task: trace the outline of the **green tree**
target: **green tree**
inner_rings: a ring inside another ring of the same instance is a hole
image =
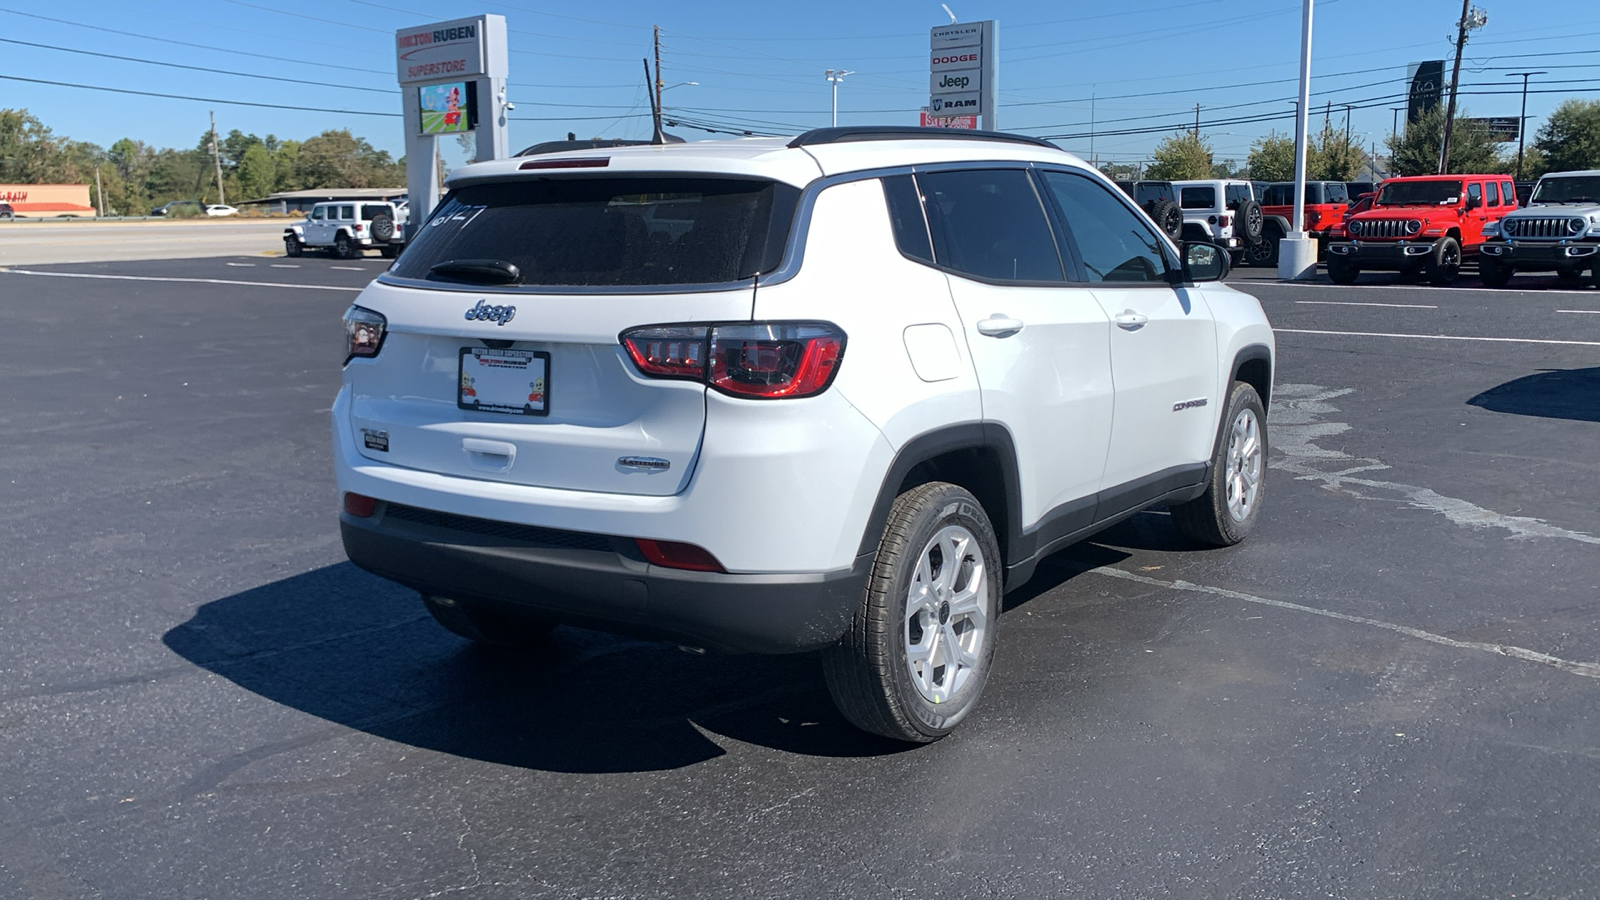
[[[1252,145],[1247,162],[1249,177],[1256,180],[1284,182],[1294,179],[1295,157],[1295,144],[1293,138],[1274,131],[1258,139]]]
[[[348,130],[329,130],[305,141],[299,148],[298,173],[306,187],[393,187],[404,183],[404,173],[387,152],[376,150],[364,139],[354,137]]]
[[[1408,175],[1436,174],[1445,112],[1440,105],[1425,114],[1416,123],[1408,124],[1404,131],[1387,139],[1386,144],[1390,151],[1394,175]],[[1456,174],[1505,172],[1510,168],[1486,126],[1467,119],[1464,111],[1456,118],[1452,131],[1449,172]]]
[[[1540,129],[1533,145],[1543,157],[1544,171],[1568,171],[1600,168],[1600,100],[1569,99],[1559,106]],[[1526,159],[1524,166],[1525,175],[1528,169]]]
[[[262,143],[255,143],[244,150],[236,166],[235,174],[241,200],[264,198],[273,191],[276,183],[276,167],[272,155]]]
[[[285,140],[272,153],[276,182],[275,191],[291,191],[304,189],[308,186],[304,181],[300,171],[300,141]]]
[[[1308,180],[1327,181],[1352,181],[1358,175],[1366,161],[1366,154],[1341,131],[1333,126],[1331,119],[1325,118],[1323,129],[1309,147],[1307,164]]]
[[[1157,180],[1175,180],[1204,179],[1213,177],[1213,153],[1209,142],[1194,132],[1180,132],[1164,139],[1154,150],[1154,162],[1146,171],[1146,178]]]

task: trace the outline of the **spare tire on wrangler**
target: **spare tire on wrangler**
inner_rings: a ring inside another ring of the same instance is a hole
[[[1181,208],[1171,200],[1162,198],[1152,201],[1149,205],[1147,212],[1160,230],[1165,233],[1176,242],[1181,239],[1183,231],[1183,218]]]
[[[1262,239],[1264,224],[1264,217],[1260,204],[1252,199],[1244,199],[1239,202],[1235,210],[1235,235],[1243,239],[1246,244],[1253,244],[1258,242]]]
[[[381,241],[389,241],[395,236],[395,224],[393,218],[387,215],[377,215],[371,219],[371,234],[374,239]]]

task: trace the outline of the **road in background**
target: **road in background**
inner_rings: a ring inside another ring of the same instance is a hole
[[[1600,816],[1600,468],[1600,293],[1250,284],[1280,331],[1265,504],[1256,535],[1235,549],[1188,546],[1159,509],[1045,561],[1034,581],[1007,597],[994,675],[980,709],[947,741],[908,749],[854,732],[833,710],[814,658],[695,657],[662,645],[561,627],[540,650],[512,655],[470,646],[433,624],[414,594],[351,567],[339,547],[328,426],[339,377],[339,316],[384,261],[349,263],[311,257],[42,267],[59,275],[0,274],[1,551],[7,580],[0,620],[0,897],[825,897],[1584,897],[1600,878],[1591,827]],[[781,496],[732,512],[782,534]]]
[[[30,221],[0,222],[0,266],[125,260],[201,258],[241,254],[283,254],[283,228],[299,219],[282,218],[272,219],[229,218],[225,219],[184,219],[165,221]]]

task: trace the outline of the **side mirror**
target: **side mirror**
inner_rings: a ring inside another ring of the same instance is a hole
[[[1191,283],[1218,281],[1229,273],[1231,266],[1231,260],[1227,251],[1216,245],[1204,242],[1187,242],[1182,245],[1182,255],[1183,259],[1182,272],[1184,282]]]

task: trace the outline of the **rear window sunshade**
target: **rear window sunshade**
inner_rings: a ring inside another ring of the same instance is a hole
[[[503,261],[516,267],[519,285],[560,287],[655,286],[732,283],[775,270],[781,262],[801,190],[767,180],[666,176],[554,177],[470,185],[452,191],[428,223],[409,236],[409,246],[391,271],[395,277],[454,284],[452,277],[434,271],[441,263],[462,259]]]

